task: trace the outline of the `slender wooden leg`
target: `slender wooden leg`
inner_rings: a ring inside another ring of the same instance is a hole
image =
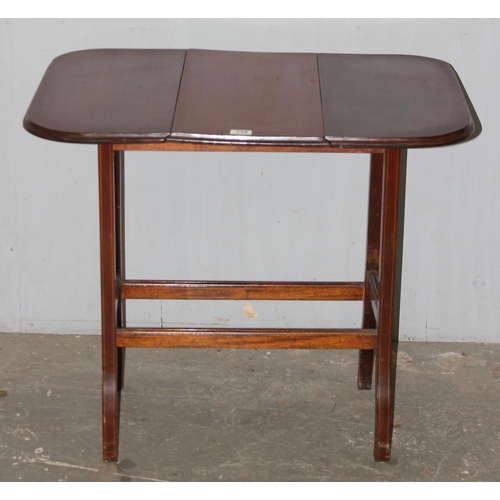
[[[392,341],[397,322],[395,315],[399,313],[399,301],[400,265],[402,253],[402,237],[404,212],[401,208],[401,203],[404,199],[405,163],[401,169],[401,151],[397,149],[387,149],[384,156],[382,225],[380,255],[379,313],[378,324],[376,374],[376,406],[375,429],[375,461],[389,461],[391,449],[394,400],[394,374],[391,362],[392,354]]]
[[[368,211],[367,242],[365,277],[365,288],[363,306],[363,315],[362,328],[376,328],[377,322],[371,302],[370,295],[368,273],[373,272],[379,273],[379,260],[381,217],[383,166],[383,162],[384,158],[383,154],[371,154]],[[374,350],[359,350],[358,375],[358,389],[371,389],[374,360]]]
[[[98,145],[99,167],[100,238],[101,270],[102,361],[103,375],[102,398],[103,433],[103,460],[109,462],[116,462],[118,455],[118,426],[119,398],[117,364],[118,351],[116,345],[116,293],[115,208],[114,193],[115,189],[114,178],[114,158],[112,145]]]
[[[116,262],[116,271],[117,279],[121,280],[125,279],[125,232],[124,177],[124,151],[115,151],[114,157],[115,195],[115,240]],[[122,390],[124,386],[125,364],[125,348],[118,348],[117,357],[118,383],[118,389]],[[122,328],[126,327],[126,311],[125,300],[118,299],[117,308],[117,327]]]

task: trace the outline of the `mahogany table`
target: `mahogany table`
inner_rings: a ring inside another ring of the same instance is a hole
[[[375,461],[387,461],[390,457],[394,400],[391,344],[397,335],[403,204],[407,148],[443,146],[471,137],[475,122],[454,68],[442,61],[418,56],[290,53],[263,53],[198,50],[101,49],[72,52],[56,58],[47,70],[24,119],[24,128],[36,136],[56,141],[97,144],[100,206],[103,397],[103,460],[118,461],[119,396],[124,382],[125,347],[276,348],[343,348],[359,350],[358,389],[370,389],[375,364]],[[132,280],[125,277],[124,228],[124,151],[224,151],[348,153],[365,153],[371,156],[365,280],[361,282],[259,282]],[[126,323],[125,304],[127,299],[363,301],[362,327],[358,329],[129,328]]]

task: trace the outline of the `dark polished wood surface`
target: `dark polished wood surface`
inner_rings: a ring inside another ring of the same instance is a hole
[[[68,53],[55,59],[48,68],[32,101],[24,120],[24,126],[30,132],[43,138],[59,141],[82,143],[158,142],[164,141],[171,128],[186,50],[136,49],[96,49]]]
[[[23,121],[25,128],[35,135],[55,141],[93,143],[149,143],[169,141],[186,141],[190,143],[210,143],[324,146],[330,144],[336,147],[422,147],[449,144],[469,137],[474,129],[470,111],[453,68],[443,61],[418,56],[242,52],[204,50],[138,49],[96,49],[68,53],[55,59],[49,67]]]
[[[473,120],[455,72],[449,64],[440,60],[416,56],[396,55],[318,54],[318,60],[325,125],[325,137],[331,144],[349,144],[407,147],[435,146],[452,143],[467,138],[474,130]]]
[[[124,280],[118,282],[121,299],[128,299],[223,300],[278,300],[349,301],[363,300],[364,282],[281,282],[277,281],[267,282],[256,282],[202,281],[166,281]]]
[[[182,139],[191,142],[220,140],[232,142],[240,142],[311,143],[325,144],[316,54],[236,52],[201,50],[191,50],[187,52],[171,139]]]
[[[371,329],[260,329],[197,328],[193,329],[165,328],[153,329],[127,328],[117,330],[117,345],[123,347],[136,347],[155,348],[159,347],[180,348],[226,348],[305,349],[372,349],[376,347],[377,341],[377,329]]]

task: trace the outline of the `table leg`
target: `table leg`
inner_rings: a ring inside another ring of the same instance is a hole
[[[365,288],[363,306],[363,313],[362,328],[377,328],[377,322],[371,302],[371,298],[369,280],[369,273],[374,272],[378,274],[379,268],[379,260],[381,217],[383,169],[384,155],[379,153],[375,153],[371,155],[369,190],[368,211],[367,240],[365,277]],[[371,389],[374,360],[374,350],[359,350],[358,375],[358,389]]]
[[[124,151],[114,151],[115,203],[115,235],[116,273],[117,279],[124,280],[126,276],[125,271],[125,224],[124,171]],[[119,347],[117,353],[118,389],[122,390],[124,386],[125,364],[125,348]],[[117,328],[126,328],[126,309],[125,300],[118,299],[117,306]]]
[[[118,350],[116,346],[116,329],[117,325],[116,302],[116,285],[117,271],[116,262],[117,254],[115,250],[116,238],[115,223],[115,179],[114,156],[112,145],[98,145],[99,170],[100,239],[101,267],[102,367],[103,380],[102,391],[103,445],[103,460],[109,462],[116,462],[118,455],[118,429],[119,407],[118,372]]]
[[[405,178],[406,164],[404,160],[406,151],[402,152],[398,149],[387,149],[384,155],[382,209],[382,218],[380,250],[379,295],[376,374],[375,449],[374,456],[376,461],[388,461],[390,457],[392,436],[394,400],[395,377],[394,368],[392,364],[392,347],[393,337],[397,333],[399,310],[401,265],[402,251],[402,238],[404,215],[403,205],[404,201]]]

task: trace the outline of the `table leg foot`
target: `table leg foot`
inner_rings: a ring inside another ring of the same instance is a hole
[[[107,463],[116,463],[118,460],[118,450],[116,445],[103,443],[103,461]]]
[[[391,443],[384,443],[380,442],[375,444],[374,457],[374,458],[376,462],[386,462],[390,460],[391,450]]]
[[[393,404],[392,380],[393,374],[391,368],[391,352],[389,348],[388,352],[380,349],[377,353],[377,365],[375,377],[376,388],[375,395],[376,399],[375,404],[375,444],[374,457],[377,462],[389,461],[390,455],[392,438]]]
[[[116,462],[118,459],[118,443],[119,421],[120,393],[118,389],[118,379],[116,365],[112,360],[110,365],[104,367],[105,370],[103,382],[103,411],[102,415],[103,421],[103,460],[106,462]]]

